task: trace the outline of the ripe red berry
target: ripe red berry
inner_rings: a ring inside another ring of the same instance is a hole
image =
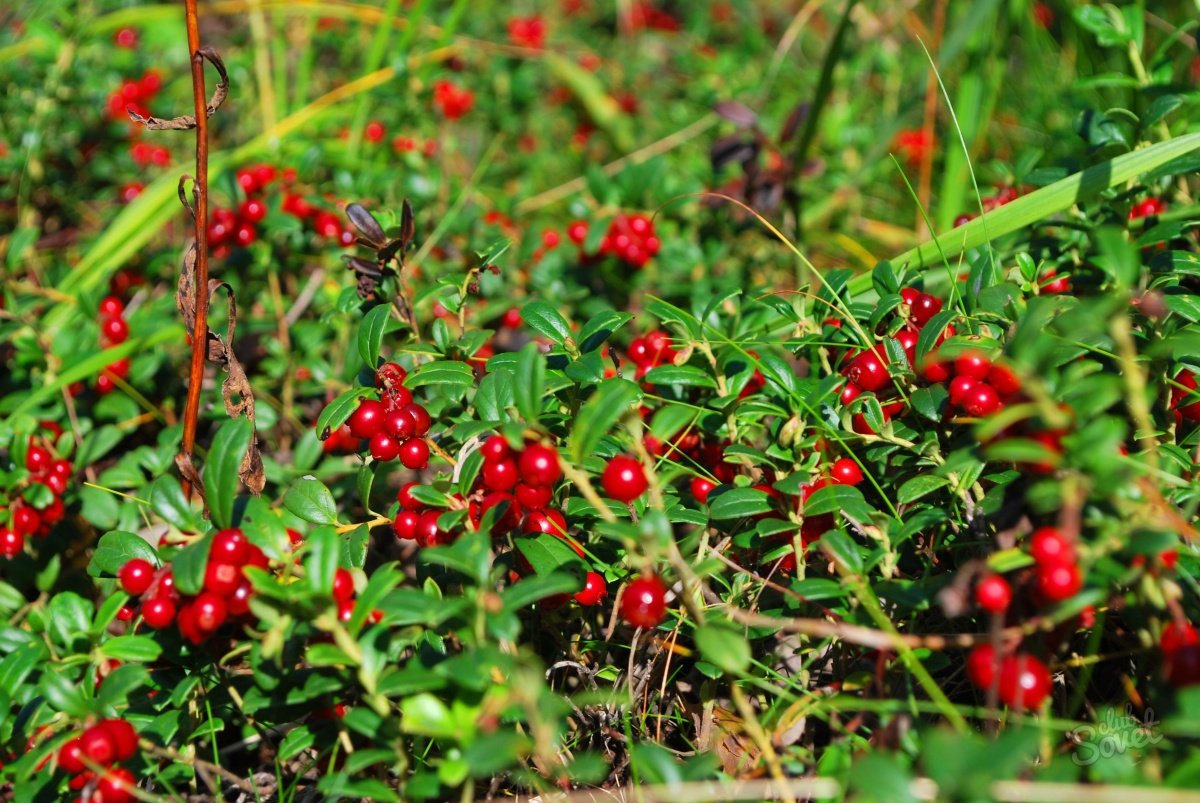
[[[848,381],[842,388],[839,395],[840,400],[843,405],[848,405],[853,401],[860,396],[862,392],[862,388],[852,382]]]
[[[607,595],[607,587],[603,576],[596,572],[588,571],[584,588],[573,596],[575,601],[584,606],[595,606]]]
[[[249,604],[250,600],[253,595],[253,588],[248,580],[243,577],[233,592],[226,599],[227,610],[229,617],[238,617],[246,615],[249,611]]]
[[[857,463],[853,460],[849,458],[842,458],[834,462],[830,470],[830,477],[834,483],[844,485],[856,485],[863,481],[864,477]]]
[[[399,458],[403,466],[412,470],[424,469],[428,464],[430,453],[430,448],[424,440],[418,438],[414,438],[407,441],[400,447]]]
[[[358,407],[350,417],[348,423],[352,436],[362,439],[369,439],[383,428],[386,412],[384,406],[381,402],[370,399],[363,399]]]
[[[867,391],[878,391],[887,385],[891,378],[884,359],[878,346],[861,353],[852,359],[845,373],[850,382]]]
[[[401,510],[397,515],[393,523],[393,529],[397,538],[403,540],[411,540],[416,537],[417,529],[420,518],[420,514],[412,510]]]
[[[553,448],[540,444],[531,444],[522,451],[519,460],[519,468],[522,481],[529,485],[552,486],[562,478],[562,471],[558,461],[558,454]]]
[[[1200,683],[1200,644],[1188,644],[1182,646],[1168,657],[1166,664],[1166,672],[1168,680],[1176,687],[1192,686]]]
[[[717,487],[716,483],[704,477],[697,476],[692,478],[690,485],[690,489],[691,493],[696,500],[702,504],[706,504],[710,493]]]
[[[108,296],[102,299],[98,307],[98,313],[103,318],[113,318],[121,316],[124,311],[124,304],[120,299],[114,296]]]
[[[546,507],[552,500],[554,491],[548,486],[527,484],[522,482],[517,484],[513,492],[516,499],[521,508],[527,510],[540,510]]]
[[[956,376],[967,376],[979,380],[985,379],[992,367],[992,363],[983,353],[975,351],[969,351],[961,354],[954,359],[954,369]]]
[[[420,546],[433,546],[441,542],[445,534],[440,528],[438,522],[441,512],[437,510],[430,510],[420,515],[416,531],[416,540]]]
[[[198,595],[192,603],[191,608],[196,628],[204,634],[208,634],[217,630],[225,621],[228,613],[225,601],[219,596],[211,592],[205,591]]]
[[[1055,527],[1043,527],[1035,531],[1031,536],[1029,544],[1029,552],[1039,566],[1047,566],[1063,564],[1073,564],[1075,560],[1075,553],[1073,548]]]
[[[138,745],[138,735],[131,723],[122,719],[108,719],[99,724],[109,732],[116,745],[116,760],[124,761],[132,757],[137,753]]]
[[[919,326],[923,326],[935,315],[942,310],[943,304],[942,300],[938,298],[927,294],[922,293],[918,295],[915,303],[911,304],[911,315],[914,322]]]
[[[154,567],[144,559],[135,558],[128,561],[121,569],[118,575],[120,583],[125,592],[133,596],[139,596],[147,591],[154,579]]]
[[[583,245],[588,236],[589,224],[585,221],[575,221],[570,224],[567,229],[568,238],[574,243],[578,245]]]
[[[902,288],[899,294],[903,303],[911,307],[916,303],[921,294],[920,291],[915,288]]]
[[[976,587],[975,594],[976,601],[980,608],[991,613],[1002,613],[1006,611],[1011,603],[1012,593],[1009,583],[1001,576],[997,574],[991,574],[981,579]]]
[[[364,127],[364,138],[368,141],[374,143],[382,142],[386,135],[386,130],[383,124],[379,121],[371,121]]]
[[[976,687],[984,689],[990,688],[994,684],[999,666],[994,647],[990,644],[980,644],[970,651],[967,657],[966,670],[969,679]]]
[[[523,320],[519,309],[514,307],[505,311],[500,320],[500,325],[505,328],[514,329],[518,328],[522,325]]]
[[[335,573],[332,590],[333,598],[339,602],[347,600],[353,597],[355,593],[355,588],[353,576],[348,570],[339,567]]]
[[[388,411],[385,417],[383,432],[397,441],[404,441],[414,436],[416,423],[413,416],[401,409]]]
[[[83,745],[81,737],[75,737],[62,745],[58,752],[58,766],[70,775],[76,775],[84,771],[85,767],[82,760],[83,750]]]
[[[561,538],[567,534],[567,523],[565,517],[560,511],[553,509],[548,509],[544,511],[531,511],[525,515],[521,525],[521,531],[528,534],[536,534],[540,533],[554,535]]]
[[[97,800],[103,803],[131,803],[137,799],[131,790],[136,786],[136,780],[131,771],[121,767],[116,767],[110,769],[97,780],[95,789],[91,797],[92,800]]]
[[[142,616],[147,625],[155,629],[162,629],[169,626],[176,618],[176,607],[170,599],[164,596],[158,596],[144,603],[141,610]]]
[[[242,580],[242,571],[241,566],[214,560],[210,560],[206,568],[204,582],[204,589],[222,597],[227,597],[233,593]]]
[[[376,371],[376,387],[381,390],[385,390],[401,386],[407,377],[407,370],[397,363],[393,362],[386,362],[379,367]]]
[[[956,407],[961,407],[966,400],[969,392],[978,382],[975,378],[967,376],[956,376],[950,383],[948,389],[949,402]]]
[[[86,729],[80,737],[83,755],[95,763],[104,766],[112,764],[117,759],[117,745],[115,740],[106,728],[100,725],[95,725]]]
[[[1056,602],[1071,598],[1082,588],[1082,576],[1077,565],[1072,563],[1057,563],[1051,564],[1039,565],[1035,575],[1036,588],[1039,595],[1047,601]]]
[[[639,497],[648,488],[648,482],[643,468],[640,462],[632,457],[622,455],[612,458],[604,469],[601,479],[605,494],[612,499],[628,503]]]
[[[419,437],[424,436],[428,431],[431,425],[431,418],[424,406],[418,403],[412,402],[405,405],[402,409],[412,416],[414,421],[414,436]]]
[[[420,483],[413,481],[405,484],[400,488],[397,494],[397,500],[400,504],[402,509],[406,511],[417,511],[423,506],[421,502],[414,497],[411,492],[414,487],[418,487]]]
[[[629,583],[621,599],[620,608],[621,617],[629,624],[641,628],[654,628],[664,619],[666,612],[666,587],[657,575],[647,575],[636,578]]]
[[[1033,709],[1039,707],[1050,694],[1051,680],[1048,668],[1038,659],[1029,655],[1019,654],[1006,657],[1001,663],[999,670],[999,697],[1004,704],[1014,709]]]
[[[114,345],[122,343],[127,340],[129,333],[128,325],[124,319],[120,317],[110,317],[104,319],[101,324],[101,333],[102,339],[110,345]]]
[[[979,418],[989,416],[1000,410],[1003,405],[998,394],[995,389],[985,382],[977,381],[965,394],[962,400],[961,405],[965,412],[970,416]]]
[[[489,462],[500,461],[507,457],[511,451],[506,439],[500,435],[493,435],[486,439],[480,448],[481,455],[485,461]]]
[[[1189,645],[1200,644],[1200,634],[1191,624],[1172,621],[1163,628],[1160,640],[1160,649],[1168,658],[1182,647]]]
[[[399,455],[402,444],[386,431],[381,430],[373,435],[369,441],[369,450],[372,456],[376,461],[383,462],[394,460]]]
[[[481,471],[481,477],[486,487],[495,491],[508,491],[514,488],[521,478],[518,469],[516,461],[509,459],[499,459],[501,460],[485,461]]]
[[[250,549],[250,545],[243,532],[235,527],[218,531],[214,536],[210,548],[210,560],[240,566],[246,564]]]

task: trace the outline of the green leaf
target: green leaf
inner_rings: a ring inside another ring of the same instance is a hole
[[[515,404],[512,373],[504,369],[495,369],[483,377],[473,398],[473,402],[480,421],[501,422],[507,418],[507,409]]]
[[[459,387],[468,387],[474,385],[475,379],[471,367],[465,362],[450,360],[442,360],[424,364],[416,368],[407,378],[405,384],[411,388],[433,385],[451,385]]]
[[[162,647],[153,639],[147,636],[124,635],[112,638],[101,645],[101,652],[108,657],[127,662],[133,661],[143,663],[152,662],[158,659],[162,651]]]
[[[92,603],[71,591],[64,591],[52,596],[46,608],[48,627],[57,642],[65,647],[70,648],[76,638],[86,638],[91,627],[94,610]]]
[[[701,653],[706,659],[729,674],[740,675],[749,667],[752,656],[749,644],[740,629],[728,623],[712,620],[695,630],[695,642]]]
[[[720,493],[714,492],[709,498],[709,510],[711,518],[716,521],[738,519],[771,511],[770,497],[763,491],[753,488],[734,488]]]
[[[612,378],[600,384],[593,395],[580,409],[570,436],[569,448],[574,463],[579,464],[594,453],[601,440],[620,417],[642,398],[642,391],[634,382],[620,378]]]
[[[336,503],[330,490],[320,480],[305,478],[297,481],[286,493],[283,502],[285,509],[305,521],[317,524],[337,525]]]
[[[253,422],[244,417],[227,421],[219,428],[212,441],[204,468],[203,477],[207,502],[213,522],[221,529],[233,526],[234,504],[239,483],[241,463],[253,436]]]
[[[536,343],[530,342],[519,352],[516,365],[514,394],[517,409],[528,424],[537,423],[545,390],[545,375],[546,369],[545,358],[540,352]]]
[[[306,556],[304,565],[310,588],[317,593],[329,595],[332,591],[334,578],[338,565],[340,546],[338,535],[332,527],[321,527],[311,532],[305,542]]]
[[[868,521],[875,509],[866,502],[861,491],[857,487],[842,485],[831,485],[815,490],[804,504],[804,515],[813,516],[829,513],[844,513],[861,522]]]
[[[93,576],[110,575],[115,577],[126,563],[135,558],[140,558],[149,562],[156,567],[162,564],[156,551],[147,541],[136,534],[124,531],[111,531],[100,538],[88,568],[88,573]]]
[[[565,540],[553,535],[541,534],[535,537],[522,537],[514,539],[517,548],[538,575],[549,575],[560,570],[572,573],[576,570],[585,568],[583,561],[569,544]]]
[[[848,535],[840,530],[830,530],[821,537],[820,544],[823,550],[836,562],[852,573],[858,574],[862,572],[864,567],[862,557],[858,546]]]
[[[203,525],[197,513],[188,503],[178,479],[170,475],[162,475],[151,485],[149,497],[152,510],[163,520],[184,532],[195,533],[203,529]]]
[[[1141,123],[1143,129],[1148,129],[1162,120],[1182,105],[1183,100],[1179,95],[1167,94],[1158,97],[1153,101],[1142,116]]]
[[[171,562],[173,575],[176,587],[180,593],[188,595],[198,594],[202,590],[213,534],[211,533],[198,541],[184,548],[173,556]]]
[[[538,574],[524,578],[502,592],[501,598],[507,611],[516,611],[544,598],[562,594],[575,594],[583,588],[582,572],[553,571],[548,574]]]
[[[716,388],[716,381],[706,372],[694,366],[659,365],[653,368],[645,375],[645,381],[658,385],[673,385]]]
[[[950,483],[946,478],[932,475],[923,475],[911,479],[903,483],[897,491],[897,501],[901,504],[907,504],[917,500]]]
[[[631,313],[606,310],[595,315],[586,322],[579,333],[578,340],[581,352],[588,352],[598,348],[613,334],[635,317]]]
[[[368,387],[358,386],[344,392],[339,395],[322,410],[317,419],[316,428],[319,437],[326,437],[346,422],[358,407],[361,399],[373,396],[374,391]]]
[[[359,353],[364,363],[369,369],[373,370],[377,367],[383,339],[385,333],[391,320],[392,305],[384,303],[375,307],[366,314],[359,325],[357,335],[357,342]]]
[[[454,719],[446,705],[439,699],[428,693],[420,693],[404,699],[400,702],[401,715],[400,726],[404,732],[433,737],[449,738],[455,735]]]
[[[543,301],[532,301],[524,306],[521,311],[522,319],[527,326],[557,344],[562,345],[570,339],[570,327],[567,321],[554,307]]]

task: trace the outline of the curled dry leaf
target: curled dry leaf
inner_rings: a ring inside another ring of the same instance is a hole
[[[206,108],[206,116],[211,117],[221,106],[228,96],[229,84],[227,70],[220,56],[211,48],[203,47],[198,50],[199,55],[210,62],[218,72],[220,79]],[[153,116],[145,117],[127,108],[127,113],[132,121],[152,130],[188,130],[196,127],[196,117],[192,115],[184,115],[169,119],[158,118]]]

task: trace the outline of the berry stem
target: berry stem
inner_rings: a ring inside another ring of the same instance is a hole
[[[195,315],[191,344],[191,357],[188,390],[183,423],[183,453],[189,460],[193,457],[203,382],[207,347],[208,289],[209,277],[208,250],[208,121],[203,58],[200,53],[200,41],[197,0],[186,0],[186,27],[191,64],[194,108],[196,121],[196,173],[194,188],[196,198],[194,222],[197,256],[194,305]],[[191,499],[192,489],[190,481],[185,476],[182,487],[186,497]]]

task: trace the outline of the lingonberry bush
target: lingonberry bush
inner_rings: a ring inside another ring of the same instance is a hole
[[[317,4],[49,7],[4,17],[0,200],[5,268],[0,326],[0,794],[17,801],[581,799],[1046,799],[1171,796],[1200,783],[1200,588],[1197,584],[1200,328],[1195,200],[1200,142],[1188,113],[1198,100],[1188,4],[905,4],[664,3],[637,1],[469,14],[471,3]]]

